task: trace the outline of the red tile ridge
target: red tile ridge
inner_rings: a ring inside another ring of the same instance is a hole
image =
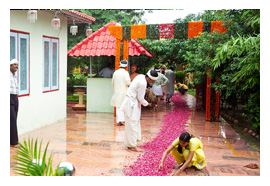
[[[80,16],[91,20],[93,21],[97,20],[95,18],[83,13],[79,12],[75,10],[67,10],[67,11]]]

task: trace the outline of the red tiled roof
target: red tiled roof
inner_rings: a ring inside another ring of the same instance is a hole
[[[68,17],[68,24],[74,23],[73,22],[74,19],[76,23],[91,23],[95,21],[96,19],[93,17],[89,16],[86,14],[73,10],[61,10],[59,11]]]
[[[116,38],[111,35],[110,36],[110,31],[108,30],[108,26],[112,26],[117,24],[116,23],[112,21],[101,28],[99,29],[90,36],[83,40],[79,43],[69,50],[67,54],[70,56],[115,56],[115,44]],[[133,39],[131,39],[129,43],[129,55],[131,56],[144,54],[152,58],[152,54],[145,49],[137,40]]]

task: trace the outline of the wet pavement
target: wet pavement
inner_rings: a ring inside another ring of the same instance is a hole
[[[136,153],[127,151],[123,143],[125,131],[123,126],[118,126],[115,121],[115,117],[110,113],[88,113],[84,111],[74,111],[68,106],[66,119],[40,129],[18,136],[21,142],[25,139],[31,138],[43,140],[43,149],[48,141],[49,143],[48,153],[53,153],[53,161],[55,168],[58,162],[69,161],[76,167],[76,176],[124,176],[123,167],[130,165],[135,161],[140,153]],[[186,123],[186,130],[193,134],[201,140],[204,146],[203,150],[205,151],[207,166],[201,170],[191,168],[187,169],[178,176],[260,176],[260,152],[255,150],[250,146],[233,130],[231,126],[221,119],[221,122],[209,122],[205,121],[205,111],[195,111],[195,97],[188,95],[182,95],[176,94],[173,96],[178,96],[186,101],[190,109],[190,117]],[[174,107],[173,103],[169,104],[161,100],[159,111],[154,111],[148,108],[143,108],[141,117],[142,141],[137,145],[142,145],[150,141],[155,138],[163,124],[163,116],[171,111]],[[10,166],[14,165],[16,153],[14,148],[10,148]],[[250,169],[243,166],[252,163],[258,164],[259,169]],[[14,172],[10,168],[10,175],[13,176]]]

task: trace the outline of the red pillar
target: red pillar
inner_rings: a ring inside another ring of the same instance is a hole
[[[207,68],[207,83],[206,87],[207,85],[206,90],[206,121],[210,121],[211,120],[210,117],[211,113],[210,111],[211,105],[210,107],[211,97],[211,87],[210,89],[211,81],[210,74],[210,70],[211,69]]]
[[[216,91],[216,96],[215,109],[216,121],[219,121],[219,111],[220,97],[220,92],[218,91]],[[218,85],[219,83],[219,81],[216,77],[216,81]]]

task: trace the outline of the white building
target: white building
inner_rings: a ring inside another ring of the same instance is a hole
[[[32,24],[27,18],[28,10],[10,10],[10,59],[16,58],[19,62],[19,69],[17,73],[19,85],[19,105],[18,120],[17,124],[19,135],[59,121],[66,117],[66,113],[67,57],[67,41],[68,23],[72,23],[74,19],[76,23],[90,23],[96,20],[91,17],[73,10],[61,10],[57,11],[49,10],[37,10],[37,20]],[[58,30],[51,26],[51,22],[55,15],[60,19],[60,26]]]

